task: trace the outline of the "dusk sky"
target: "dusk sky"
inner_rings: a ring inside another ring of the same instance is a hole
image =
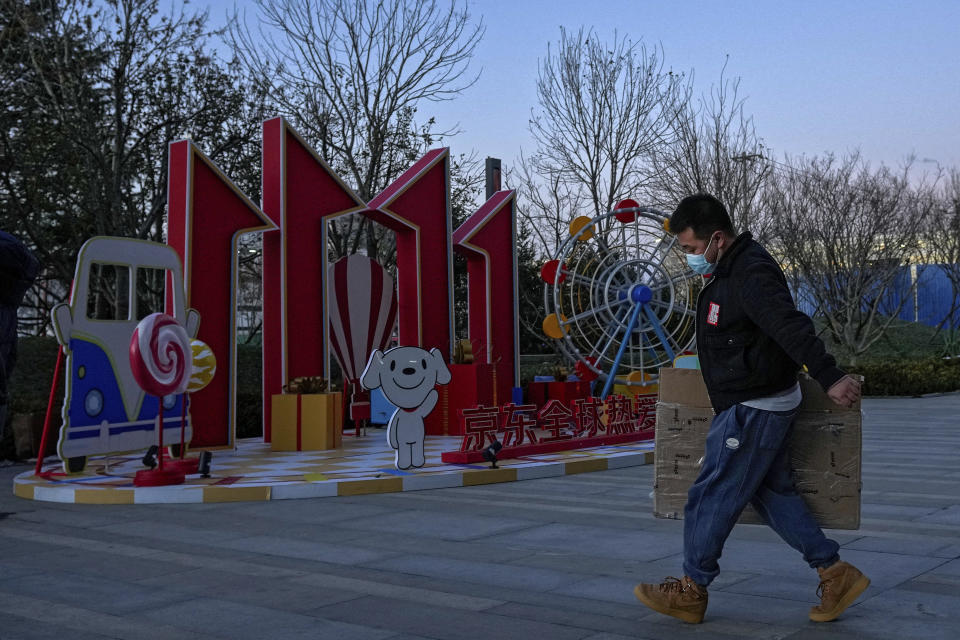
[[[420,117],[435,115],[441,128],[458,124],[463,133],[446,142],[454,153],[476,151],[480,157],[496,156],[511,164],[522,148],[525,154],[535,150],[528,128],[531,107],[535,106],[538,60],[545,55],[548,43],[559,40],[559,28],[593,27],[602,40],[611,40],[614,30],[651,45],[663,45],[666,65],[676,71],[693,72],[698,94],[717,82],[728,54],[727,75],[741,77],[741,92],[761,138],[777,160],[789,155],[843,152],[858,148],[873,164],[899,165],[911,153],[916,155],[919,169],[960,165],[960,2],[955,0],[906,2],[874,1],[738,2],[619,0],[589,3],[539,0],[472,0],[468,5],[475,20],[481,17],[488,30],[475,55],[474,70],[483,70],[477,83],[452,102],[422,104]],[[233,0],[200,0],[192,6],[209,6],[212,23],[221,24]],[[254,2],[238,2],[252,24],[256,14]]]

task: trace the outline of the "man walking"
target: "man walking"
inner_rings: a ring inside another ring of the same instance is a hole
[[[9,379],[16,361],[17,353],[17,310],[24,296],[36,277],[39,269],[39,263],[33,255],[19,239],[5,231],[0,231],[0,436],[3,435],[7,416]]]
[[[709,428],[702,470],[690,490],[684,512],[684,578],[668,578],[661,584],[639,584],[633,591],[639,600],[654,610],[694,624],[702,621],[708,602],[707,587],[719,573],[718,562],[725,542],[746,504],[752,504],[765,521],[819,573],[821,604],[810,609],[810,620],[821,622],[835,619],[869,586],[869,579],[851,565],[838,559],[839,544],[825,536],[792,484],[788,435],[802,397],[796,374],[803,364],[836,403],[851,407],[860,397],[860,383],[840,370],[820,339],[809,317],[797,310],[779,265],[748,231],[736,236],[724,204],[709,194],[698,194],[682,199],[668,223],[693,270],[709,278],[698,299],[696,334],[701,371],[716,414]]]

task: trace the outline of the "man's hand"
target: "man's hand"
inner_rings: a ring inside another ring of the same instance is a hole
[[[849,375],[846,375],[834,384],[827,392],[828,396],[837,404],[847,407],[852,407],[861,396],[861,386],[859,381]]]

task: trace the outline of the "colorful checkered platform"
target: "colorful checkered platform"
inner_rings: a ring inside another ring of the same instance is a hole
[[[133,480],[136,472],[145,468],[139,455],[91,458],[81,474],[62,475],[59,461],[49,458],[40,477],[29,471],[14,478],[14,493],[21,498],[53,502],[99,504],[187,503],[247,501],[344,496],[467,486],[550,477],[648,464],[653,463],[653,440],[500,460],[497,469],[491,469],[488,464],[446,464],[441,461],[441,452],[459,449],[460,437],[429,436],[426,441],[426,466],[402,472],[395,468],[393,451],[387,446],[383,431],[371,430],[365,437],[344,436],[342,448],[328,451],[274,452],[260,439],[240,440],[235,450],[214,451],[209,478],[189,474],[184,484],[158,487],[134,487]]]

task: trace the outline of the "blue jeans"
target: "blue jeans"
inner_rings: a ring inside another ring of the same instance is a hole
[[[837,561],[839,545],[825,536],[795,488],[791,473],[788,441],[796,411],[774,412],[757,409],[737,404],[715,416],[708,431],[704,460],[699,476],[689,491],[684,513],[684,572],[696,583],[706,586],[720,573],[718,563],[724,543],[746,505],[751,503],[767,523],[789,545],[800,552],[812,568],[828,566]]]

